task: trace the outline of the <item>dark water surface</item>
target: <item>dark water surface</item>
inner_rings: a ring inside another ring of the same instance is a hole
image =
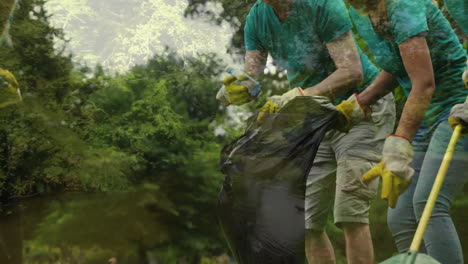
[[[2,207],[0,218],[0,264],[36,263],[107,263],[112,256],[118,259],[118,263],[158,263],[153,253],[167,235],[167,228],[159,223],[158,213],[151,210],[152,196],[140,191],[108,194],[90,194],[68,193],[52,196],[27,198]]]

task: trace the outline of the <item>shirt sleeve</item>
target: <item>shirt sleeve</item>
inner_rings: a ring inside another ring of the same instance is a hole
[[[352,29],[352,25],[345,5],[342,0],[324,0],[318,1],[317,12],[317,18],[316,25],[318,29],[319,36],[323,42],[327,43],[332,41],[343,35],[343,34]]]
[[[263,49],[258,39],[255,28],[255,14],[251,12],[250,12],[246,19],[246,23],[244,27],[244,36],[245,46],[246,50],[263,50]]]
[[[426,14],[426,7],[424,1],[426,0],[393,0],[388,2],[387,9],[387,13],[390,24],[391,31],[394,38],[397,44],[399,45],[410,38],[419,34],[427,31],[428,29]]]

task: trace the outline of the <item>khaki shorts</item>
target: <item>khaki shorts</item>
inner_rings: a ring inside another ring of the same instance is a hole
[[[395,107],[391,93],[372,106],[372,118],[361,122],[352,128],[347,134],[332,130],[327,132],[319,147],[311,170],[307,179],[305,206],[305,216],[306,228],[320,231],[324,229],[332,205],[334,205],[334,223],[339,224],[344,222],[357,223],[369,223],[368,217],[371,200],[376,196],[379,179],[374,180],[368,184],[364,184],[360,179],[363,174],[374,166],[380,161],[383,144],[386,136],[393,132],[395,120]]]

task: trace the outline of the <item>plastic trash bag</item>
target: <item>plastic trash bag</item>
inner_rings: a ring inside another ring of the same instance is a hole
[[[321,140],[332,124],[338,112],[329,104],[325,104],[310,97],[297,97],[282,108],[279,113],[266,115],[261,125],[256,124],[256,115],[248,120],[248,126],[244,134],[231,144],[225,147],[221,154],[221,170],[226,176],[218,198],[218,216],[224,235],[235,258],[241,264],[274,264],[305,263],[304,236],[305,232],[304,203],[306,179]]]

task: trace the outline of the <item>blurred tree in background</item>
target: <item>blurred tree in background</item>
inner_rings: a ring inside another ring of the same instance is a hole
[[[215,211],[217,192],[222,181],[218,168],[219,151],[226,138],[222,136],[215,136],[214,131],[223,121],[224,111],[213,98],[219,86],[216,79],[225,66],[213,54],[201,54],[196,57],[182,59],[170,51],[156,55],[144,65],[136,66],[127,73],[109,76],[99,65],[96,69],[76,68],[71,61],[71,56],[54,47],[54,39],[67,40],[62,31],[50,26],[43,0],[22,0],[15,15],[11,31],[14,47],[0,47],[0,67],[8,69],[17,76],[24,98],[24,103],[0,110],[0,202],[5,205],[19,198],[73,191],[84,192],[108,192],[113,197],[96,201],[77,201],[43,210],[51,214],[35,217],[37,222],[18,222],[12,230],[23,230],[16,233],[20,240],[27,239],[28,251],[22,252],[23,243],[14,244],[21,248],[2,251],[0,259],[2,263],[15,263],[7,252],[19,251],[17,261],[48,263],[42,251],[57,248],[57,254],[63,256],[78,248],[99,255],[111,244],[119,244],[117,251],[125,257],[130,251],[139,256],[138,263],[144,263],[146,252],[159,249],[158,257],[172,264],[175,259],[184,258],[190,263],[198,263],[203,256],[220,254],[226,250],[218,232]],[[0,231],[0,243],[5,239]],[[115,237],[109,236],[113,228]]]

